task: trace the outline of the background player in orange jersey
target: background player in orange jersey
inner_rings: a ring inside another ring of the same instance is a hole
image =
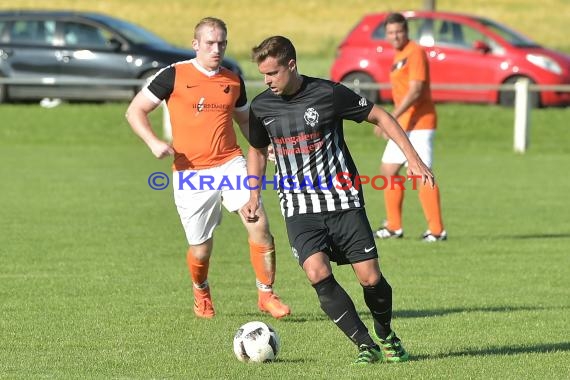
[[[187,261],[193,284],[195,314],[199,317],[212,318],[215,314],[208,282],[209,260],[212,252],[214,228],[221,223],[222,205],[230,212],[236,212],[248,202],[250,194],[249,188],[220,186],[223,180],[235,183],[237,179],[247,176],[246,164],[233,127],[233,119],[237,122],[243,134],[248,137],[249,108],[243,80],[236,74],[221,66],[227,45],[227,27],[221,19],[209,17],[203,19],[196,25],[192,45],[197,54],[195,59],[175,63],[161,70],[134,98],[128,108],[126,117],[132,129],[147,145],[156,158],[163,158],[170,155],[174,155],[173,176],[174,198],[189,245]],[[251,260],[255,272],[258,291],[258,306],[261,311],[268,312],[277,319],[290,314],[290,310],[272,290],[275,276],[275,254],[274,243],[264,209],[260,207],[255,223],[248,223],[241,217],[248,234]],[[172,145],[158,138],[152,130],[148,116],[164,100],[169,110],[173,138]],[[211,186],[204,186],[200,178],[215,179]]]
[[[388,16],[386,22],[386,36],[396,51],[390,76],[395,107],[392,114],[406,132],[412,144],[424,163],[431,168],[433,158],[432,153],[433,141],[437,120],[434,104],[431,98],[429,67],[427,57],[423,49],[417,43],[409,40],[407,19],[399,13],[393,13]],[[429,229],[421,236],[424,241],[431,242],[446,240],[447,236],[442,220],[441,213],[439,187],[422,185],[419,189],[419,197]],[[389,238],[403,238],[402,217],[402,209],[404,194],[404,190],[398,186],[384,191],[386,211],[386,220],[383,224],[375,233],[376,237],[384,239]],[[408,164],[406,158],[394,141],[390,140],[385,149],[380,170],[381,174],[386,177],[397,175],[404,164]],[[375,128],[376,135],[386,137],[380,128]]]

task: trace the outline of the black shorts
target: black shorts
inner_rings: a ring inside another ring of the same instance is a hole
[[[313,254],[321,251],[327,254],[330,260],[335,262],[339,265],[350,264],[378,257],[375,241],[365,210],[360,208],[338,211],[296,215],[285,218],[289,241],[294,255],[302,266],[305,260]]]

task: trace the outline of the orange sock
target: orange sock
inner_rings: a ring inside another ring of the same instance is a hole
[[[440,235],[444,229],[441,214],[440,197],[439,188],[436,184],[434,188],[431,188],[429,184],[421,184],[419,190],[419,196],[426,220],[427,220],[429,230],[435,235]]]
[[[256,277],[256,284],[261,294],[262,293],[271,293],[275,277],[275,249],[274,244],[269,245],[259,244],[249,240],[250,254],[250,258]]]
[[[395,231],[402,228],[402,206],[404,195],[404,190],[398,186],[394,186],[394,189],[385,188],[384,193],[384,197],[386,210],[387,228],[392,231]]]
[[[187,253],[187,263],[188,267],[194,287],[207,287],[207,281],[209,265],[209,260],[201,261],[195,258],[190,247]]]

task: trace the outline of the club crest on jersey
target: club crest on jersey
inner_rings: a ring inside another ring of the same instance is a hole
[[[314,108],[308,108],[305,113],[304,115],[304,119],[306,123],[312,127],[315,127],[318,123],[319,114],[318,113]]]
[[[204,97],[201,97],[196,107],[198,113],[203,111],[204,107],[204,103],[205,99]]]
[[[400,70],[407,62],[407,58],[405,58],[393,64],[391,70],[392,72],[398,70]]]

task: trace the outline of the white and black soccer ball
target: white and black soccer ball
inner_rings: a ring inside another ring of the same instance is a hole
[[[260,363],[273,361],[276,358],[280,348],[280,340],[275,330],[269,325],[263,322],[257,321],[252,321],[241,326],[237,331],[234,337],[233,344],[234,352],[239,361],[246,362]]]

